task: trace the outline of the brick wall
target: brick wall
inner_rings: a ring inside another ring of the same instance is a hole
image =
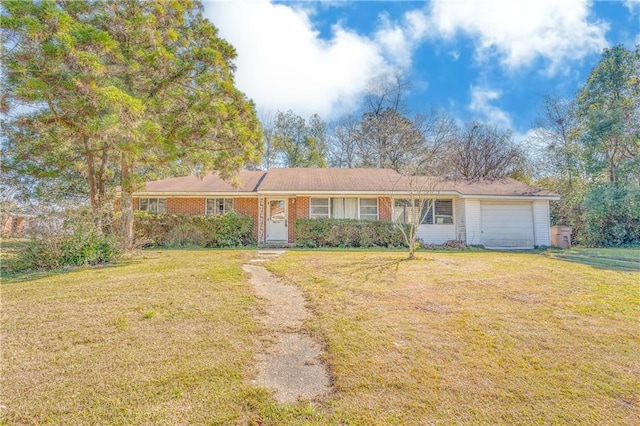
[[[391,220],[392,216],[392,212],[391,197],[378,197],[378,216],[379,220]]]
[[[302,218],[309,218],[309,213],[310,197],[299,196],[294,199],[289,200],[295,200],[295,204],[291,207],[290,206],[290,211],[296,213],[292,216],[290,213],[290,217],[289,238],[289,242],[295,242],[294,232],[294,228],[295,220]]]
[[[253,220],[254,234],[257,242],[258,240],[258,198],[235,198],[234,201],[234,211],[239,214],[247,215],[251,216]]]
[[[205,214],[206,212],[206,203],[205,198],[181,198],[167,197],[167,213],[176,213],[192,215]]]

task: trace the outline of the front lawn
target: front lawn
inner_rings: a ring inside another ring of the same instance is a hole
[[[308,331],[324,342],[335,391],[326,401],[279,405],[267,391],[251,384],[257,373],[255,357],[266,337],[259,319],[264,312],[240,266],[252,256],[252,251],[198,250],[154,250],[122,265],[6,280],[2,285],[2,375],[0,379],[1,423],[14,424],[409,424],[638,424],[640,420],[640,292],[640,273],[567,262],[532,253],[456,252],[418,252],[416,261],[403,262],[404,252],[288,252],[266,267],[303,288],[314,316],[308,323]]]
[[[478,424],[640,424],[640,273],[614,270],[555,260],[533,253],[472,253],[420,252],[416,261],[401,261],[403,254],[365,253],[317,253],[289,252],[269,266],[273,271],[303,287],[315,316],[309,327],[327,342],[327,361],[335,378],[336,398],[328,402],[328,422],[335,424],[426,424],[449,423]]]
[[[614,268],[622,270],[631,270],[640,271],[640,247],[620,248],[581,248],[577,247],[569,250],[551,251],[550,255],[555,258],[592,265],[597,267]]]
[[[252,386],[251,381],[256,373],[254,357],[262,332],[257,320],[262,308],[240,266],[252,253],[247,251],[186,250],[182,251],[147,251],[138,259],[121,265],[82,269],[71,272],[6,280],[2,285],[2,374],[0,382],[0,424],[256,424],[262,418],[272,418],[274,423],[281,423],[307,409],[306,404],[290,407],[278,406],[267,391]]]

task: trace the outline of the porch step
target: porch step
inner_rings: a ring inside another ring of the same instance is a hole
[[[283,242],[281,243],[263,243],[258,246],[261,249],[282,248],[290,248],[295,246],[295,244],[293,243]]]

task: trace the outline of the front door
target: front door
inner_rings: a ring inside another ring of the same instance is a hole
[[[281,241],[288,241],[288,235],[287,204],[286,199],[268,199],[266,234],[266,242]]]

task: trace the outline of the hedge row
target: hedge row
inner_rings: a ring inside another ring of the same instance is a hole
[[[232,213],[219,216],[205,215],[153,214],[136,210],[134,224],[135,244],[140,247],[208,247],[215,248],[240,247],[256,244],[253,230],[253,219],[249,216]]]
[[[294,233],[297,247],[311,248],[318,247],[406,247],[405,239],[400,229],[390,221],[382,221],[347,219],[297,219],[294,225]]]

